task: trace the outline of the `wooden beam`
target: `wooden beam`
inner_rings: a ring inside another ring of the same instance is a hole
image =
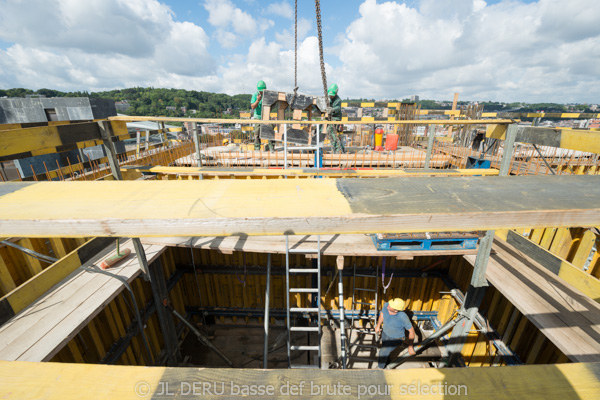
[[[47,291],[65,278],[76,269],[93,257],[101,250],[110,244],[114,240],[109,238],[94,238],[51,265],[21,285],[10,292],[0,299],[0,326],[41,296]]]
[[[284,124],[292,124],[296,123],[304,125],[318,125],[339,124],[341,121],[304,121],[282,120],[260,120],[234,119],[218,119],[196,118],[170,117],[155,117],[133,116],[117,116],[107,118],[111,121],[124,121],[128,122],[141,121],[189,122],[209,123],[226,124]],[[493,119],[471,120],[394,120],[387,122],[391,124],[409,125],[413,124],[420,125],[438,124],[447,125],[469,125],[474,124],[478,125],[495,124],[510,124],[516,122],[511,119]],[[352,125],[372,125],[372,121],[354,121]]]
[[[192,175],[197,176],[202,173],[203,178],[214,176],[228,177],[247,176],[294,176],[303,177],[326,176],[341,178],[362,177],[412,177],[435,176],[471,176],[475,175],[490,176],[494,176],[498,175],[498,169],[476,169],[428,170],[372,169],[332,169],[298,168],[279,169],[269,168],[212,168],[208,167],[202,168],[193,167],[143,166],[121,166],[121,172],[131,171],[160,174],[165,175]]]
[[[474,400],[527,398],[533,400],[540,399],[555,400],[595,399],[600,389],[600,363],[587,363],[521,366],[497,368],[457,368],[440,370],[435,368],[394,370],[355,370],[350,373],[340,370],[323,370],[316,374],[303,370],[269,370],[249,369],[239,372],[231,369],[209,368],[179,368],[124,366],[113,366],[86,364],[10,362],[0,361],[0,372],[4,382],[0,387],[1,398],[25,400],[42,398],[50,400],[167,398],[173,393],[183,397],[199,397],[211,399],[246,397],[288,399],[292,397],[321,399],[358,398],[400,399],[414,396],[441,399],[460,394]],[[263,396],[245,395],[250,389],[253,384],[252,390],[263,390]],[[369,396],[369,389],[381,394]]]
[[[549,176],[426,178],[261,180],[135,181],[0,183],[0,236],[49,237],[121,236],[130,237],[157,236],[202,236],[417,232],[461,231],[552,226],[600,226],[600,176]]]
[[[518,250],[523,252],[541,265],[573,286],[594,300],[600,303],[600,280],[597,278],[586,273],[582,270],[569,262],[555,255],[542,247],[513,231],[508,231],[508,233],[506,241]]]

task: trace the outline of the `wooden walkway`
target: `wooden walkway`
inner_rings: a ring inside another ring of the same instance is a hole
[[[493,249],[497,252],[490,256],[486,278],[498,290],[551,341],[573,362],[600,362],[600,305],[596,302],[524,254],[502,240],[495,238]],[[465,255],[465,259],[474,265],[476,255]]]
[[[109,246],[29,306],[18,313],[0,328],[0,360],[46,361],[52,358],[63,347],[96,315],[125,288],[121,281],[103,274],[87,271],[82,268],[99,268],[100,261],[116,253],[115,246]],[[116,274],[130,282],[141,273],[138,261],[130,239],[121,245],[121,249],[130,248],[133,252],[125,260],[107,271]],[[167,248],[157,245],[144,245],[149,264],[155,260]]]
[[[495,368],[461,368],[441,369],[427,368],[396,370],[308,370],[300,369],[272,370],[248,369],[140,367],[53,363],[0,362],[0,398],[13,400],[60,400],[151,399],[216,399],[253,398],[286,399],[295,398],[328,399],[404,399],[409,398],[448,399],[460,395],[473,400],[503,399],[560,400],[596,400],[600,391],[600,363],[588,363],[522,366]],[[242,389],[248,392],[251,384],[256,392],[260,384],[265,392],[269,384],[272,388],[272,395],[243,395]],[[302,396],[299,392],[301,381],[303,385]]]

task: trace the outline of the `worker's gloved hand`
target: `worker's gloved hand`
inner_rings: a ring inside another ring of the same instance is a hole
[[[333,113],[333,109],[332,107],[328,107],[326,110],[326,113],[330,115]]]

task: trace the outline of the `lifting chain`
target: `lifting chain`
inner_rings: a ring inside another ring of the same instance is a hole
[[[293,110],[293,106],[295,102],[297,95],[298,86],[297,79],[297,53],[298,55],[297,44],[298,41],[297,36],[297,0],[295,0],[295,52],[295,56],[294,61],[295,59],[294,80],[294,93],[290,106]]]
[[[321,27],[320,0],[315,0],[316,13],[318,36],[319,45],[320,63],[321,73],[324,91],[325,98],[327,107],[330,107],[329,100],[327,93],[327,83],[325,67],[323,53],[322,29]]]

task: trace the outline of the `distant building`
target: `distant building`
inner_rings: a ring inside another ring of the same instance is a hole
[[[166,106],[165,109],[169,111],[175,111],[178,109],[174,106]]]
[[[410,99],[411,99],[412,102],[418,102],[420,97],[418,96],[420,95],[412,95]]]
[[[0,99],[0,124],[17,123],[38,123],[52,121],[73,121],[101,119],[117,115],[115,104],[113,100],[96,98],[78,98],[70,97],[48,98],[40,97],[42,98],[4,98]]]
[[[180,107],[180,110],[183,112],[181,113],[186,113],[187,109],[187,107]]]
[[[127,100],[125,100],[121,101],[115,102],[115,107],[118,112],[126,112],[131,106]]]

